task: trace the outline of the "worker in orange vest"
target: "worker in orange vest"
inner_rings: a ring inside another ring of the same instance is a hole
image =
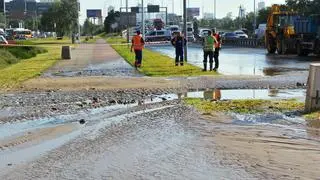
[[[215,66],[213,70],[216,71],[218,70],[219,66],[219,52],[221,48],[221,38],[219,34],[217,32],[216,34],[216,29],[212,29],[212,36],[214,36],[217,41],[215,43],[215,47],[214,56]]]
[[[140,31],[137,31],[135,36],[133,36],[132,40],[131,53],[133,49],[135,53],[135,66],[136,68],[140,68],[142,63],[142,51],[144,47],[145,42],[144,41],[144,40],[141,35]]]

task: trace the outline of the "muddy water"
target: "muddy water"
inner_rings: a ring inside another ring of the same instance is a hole
[[[219,72],[226,75],[263,75],[270,76],[282,74],[289,74],[293,72],[305,71],[308,70],[310,62],[319,62],[320,58],[314,57],[307,57],[303,58],[291,55],[267,55],[265,49],[245,48],[235,48],[227,47],[222,49],[220,53],[220,65]],[[199,67],[203,68],[203,53],[201,47],[188,47],[188,62]],[[153,50],[160,52],[169,56],[175,59],[175,52],[173,48],[169,46],[160,46],[158,47],[148,47]]]
[[[310,135],[302,119],[278,114],[272,115],[232,116],[222,115],[204,118],[194,110],[181,105],[178,101],[171,101],[165,100],[158,96],[163,102],[138,106],[134,104],[128,105],[119,105],[80,112],[74,115],[60,116],[54,119],[39,120],[38,125],[29,126],[23,122],[14,124],[11,132],[7,132],[7,136],[12,136],[27,131],[36,134],[40,129],[51,128],[58,125],[71,124],[79,127],[51,139],[45,139],[35,142],[31,139],[29,146],[14,146],[0,151],[0,179],[268,179],[291,179],[295,178],[308,179],[315,179],[319,170],[320,161],[319,157],[320,147],[319,136]],[[87,121],[85,125],[76,124],[81,117]],[[301,156],[304,152],[308,153],[308,159]],[[10,124],[4,124],[3,126],[10,127]],[[299,94],[302,92],[293,92],[292,94]],[[0,132],[5,132],[4,127]],[[270,94],[266,90],[264,94]],[[284,92],[278,94],[289,94]]]

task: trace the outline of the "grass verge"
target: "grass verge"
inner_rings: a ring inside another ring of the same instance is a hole
[[[183,66],[176,67],[175,65],[174,59],[160,53],[152,51],[148,49],[143,49],[143,55],[142,68],[139,69],[140,72],[148,76],[158,76],[162,77],[171,76],[187,76],[210,75],[219,75],[215,72],[202,72],[200,68],[187,63]],[[121,56],[129,63],[134,67],[135,57],[134,53],[130,52],[130,47],[124,44],[126,40],[120,37],[105,38],[109,44],[115,44],[111,45],[117,52]]]
[[[0,49],[0,69],[2,69],[8,66],[16,63],[19,62],[19,59],[14,56],[8,51],[4,49]]]
[[[33,77],[38,76],[45,70],[52,66],[56,61],[60,59],[60,48],[52,47],[48,47],[50,48],[46,48],[47,52],[42,54],[39,54],[35,57],[21,61],[20,62],[1,69],[0,74],[0,89],[4,90],[9,89],[15,88],[16,87],[22,82]]]
[[[269,112],[277,112],[298,111],[303,111],[304,107],[304,103],[299,102],[293,99],[291,100],[240,100],[218,101],[214,101],[212,102],[203,100],[199,98],[187,98],[183,101],[188,105],[192,105],[202,113],[205,114],[211,114],[215,112],[233,112],[243,114],[249,114]]]

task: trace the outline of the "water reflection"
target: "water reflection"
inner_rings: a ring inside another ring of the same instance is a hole
[[[203,96],[205,100],[216,101],[222,100],[221,99],[221,90],[219,89],[216,89],[212,90],[208,90],[203,92]]]
[[[294,55],[283,56],[273,55],[267,55],[265,49],[239,48],[224,48],[221,52],[220,57],[221,58],[219,72],[226,75],[259,75],[272,76],[280,74],[294,72],[298,70],[302,70],[305,71],[309,69],[310,61],[320,61],[320,57],[306,57],[302,58]],[[202,48],[198,47],[188,47],[188,62],[194,65],[201,67],[203,66],[203,55]],[[160,46],[162,47],[149,47],[153,50],[167,55],[173,58],[175,57],[175,53],[173,47]]]

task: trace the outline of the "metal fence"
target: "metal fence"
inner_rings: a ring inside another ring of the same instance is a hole
[[[223,45],[227,45],[241,47],[260,48],[265,48],[265,43],[263,39],[259,39],[243,38],[244,39],[239,38],[235,38],[233,39],[229,39],[223,40]]]

